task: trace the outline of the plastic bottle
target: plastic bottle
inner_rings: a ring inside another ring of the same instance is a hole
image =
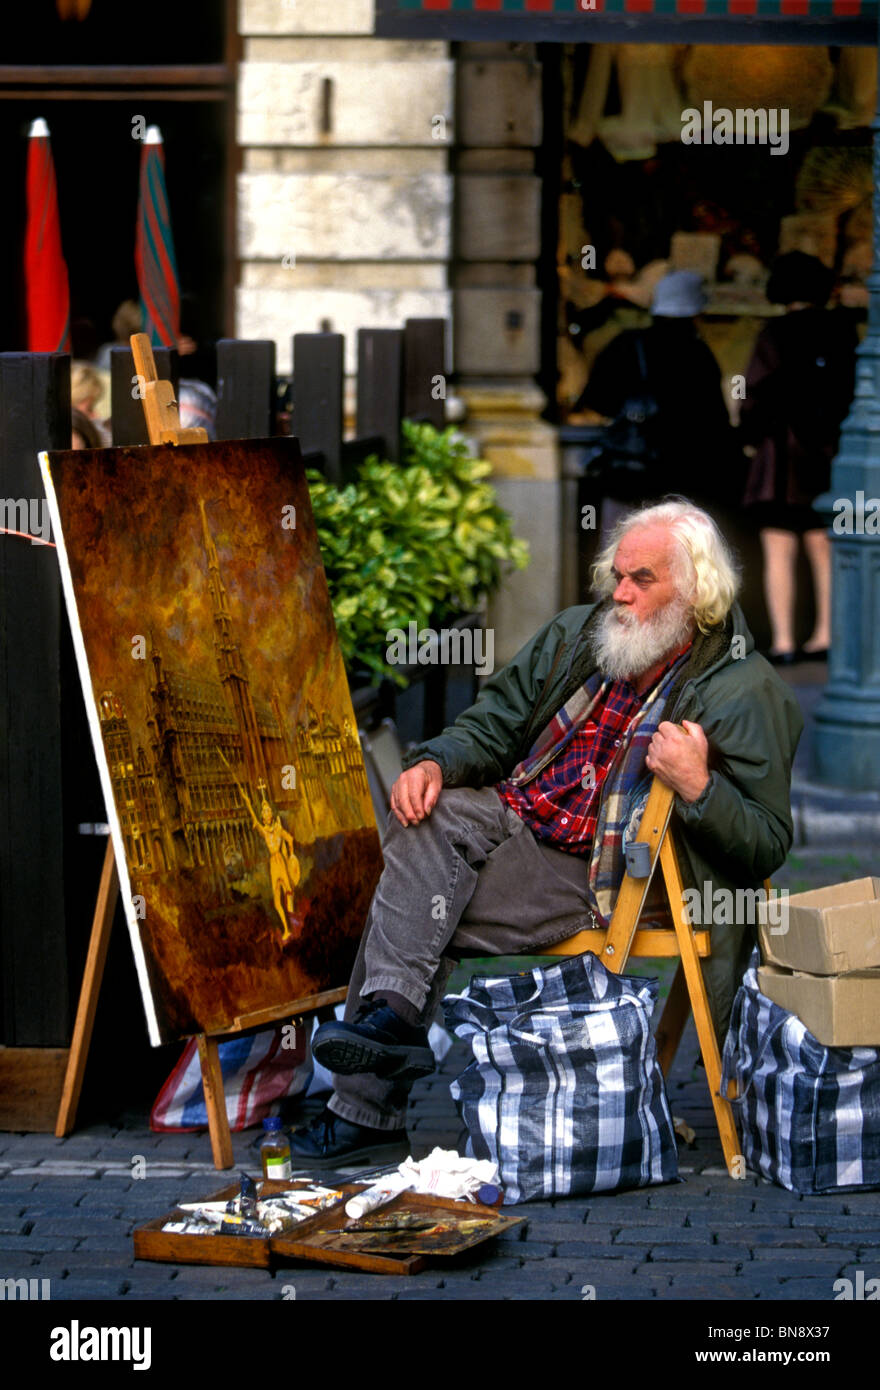
[[[289,1141],[283,1132],[281,1118],[276,1116],[263,1119],[264,1135],[259,1145],[263,1176],[268,1179],[288,1179],[291,1175],[291,1153]]]

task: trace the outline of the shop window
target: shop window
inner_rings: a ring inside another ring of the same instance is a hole
[[[767,302],[765,291],[771,262],[784,251],[800,250],[819,257],[836,273],[832,303],[864,321],[871,256],[871,121],[875,103],[877,54],[873,48],[648,45],[565,46],[561,85],[564,134],[559,207],[557,357],[557,403],[560,419],[596,423],[589,410],[572,414],[599,353],[620,330],[649,324],[653,289],[667,269],[695,269],[704,275],[709,298],[699,328],[718,360],[731,416],[736,418],[735,377],[744,372],[762,322],[782,309]],[[697,133],[683,114],[690,110],[703,115],[709,102],[713,112],[712,129],[697,142],[682,138]],[[726,140],[723,112],[760,112],[753,128],[744,118]],[[750,128],[766,139],[748,144]]]

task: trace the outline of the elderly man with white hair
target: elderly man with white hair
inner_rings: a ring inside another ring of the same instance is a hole
[[[621,519],[594,568],[599,603],[569,608],[549,621],[507,665],[485,683],[476,702],[441,734],[407,753],[407,767],[393,788],[384,861],[350,986],[345,1021],[323,1025],[313,1038],[314,1055],[335,1074],[335,1092],[323,1114],[293,1137],[294,1159],[320,1166],[388,1158],[406,1145],[405,1106],[411,1081],[434,1068],[426,1031],[456,954],[534,953],[587,927],[607,926],[625,869],[623,838],[643,806],[654,773],[675,790],[672,827],[685,886],[704,891],[755,889],[783,864],[792,841],[789,776],[803,721],[794,696],[756,649],[736,600],[738,578],[730,550],[710,516],[687,501],[675,498]],[[716,1031],[721,1039],[756,934],[753,921],[711,926],[712,955],[703,967]]]

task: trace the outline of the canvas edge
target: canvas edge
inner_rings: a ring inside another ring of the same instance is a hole
[[[101,734],[90,669],[79,620],[77,604],[48,452],[43,450],[37,455],[47,499],[60,569],[62,585],[80,681],[108,819],[110,826],[123,909],[129,931],[150,1041],[153,1046],[161,1046],[166,1040],[161,1035],[155,1008],[146,960],[134,907],[122,832],[115,804],[106,753]]]

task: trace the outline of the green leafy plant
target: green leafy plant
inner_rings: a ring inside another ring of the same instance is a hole
[[[377,675],[402,679],[385,661],[386,635],[391,628],[408,628],[409,622],[436,628],[478,607],[483,596],[496,589],[507,570],[524,568],[529,562],[528,543],[513,536],[510,517],[498,504],[494,488],[484,480],[492,465],[471,456],[464,441],[452,427],[440,432],[430,425],[403,422],[404,455],[402,466],[371,456],[359,467],[356,481],[340,490],[314,469],[306,472],[342,653],[351,675],[362,667]]]

